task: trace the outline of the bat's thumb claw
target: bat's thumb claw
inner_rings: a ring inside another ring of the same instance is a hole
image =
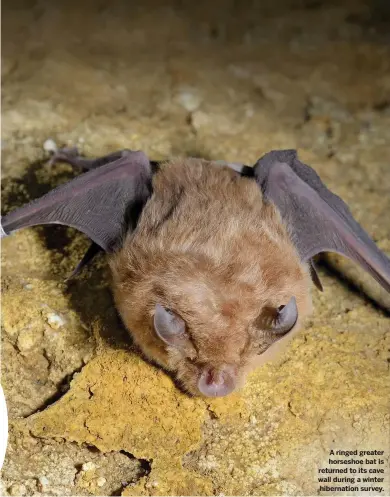
[[[58,162],[64,161],[65,162],[69,161],[69,159],[78,157],[79,155],[79,150],[75,147],[66,147],[60,149],[54,153],[51,157],[48,162],[49,166],[53,166],[54,165]]]

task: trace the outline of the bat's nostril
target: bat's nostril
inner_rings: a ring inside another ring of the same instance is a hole
[[[217,370],[213,369],[208,369],[205,374],[205,381],[207,385],[221,385],[223,382],[223,376],[221,372]]]
[[[230,393],[236,388],[236,370],[232,367],[227,365],[219,368],[207,367],[204,368],[198,381],[198,387],[200,392],[204,395],[211,397],[216,397],[228,395]]]

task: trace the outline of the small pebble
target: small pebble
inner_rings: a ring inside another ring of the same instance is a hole
[[[93,462],[89,461],[91,462],[84,463],[82,466],[82,470],[85,471],[92,471],[96,469],[96,465]]]
[[[38,478],[38,486],[41,491],[46,488],[49,484],[49,481],[46,476],[42,476]]]
[[[12,496],[25,496],[27,491],[25,486],[21,484],[15,483],[16,484],[12,484],[8,489],[9,494]]]
[[[192,114],[191,119],[192,126],[197,130],[199,130],[202,128],[207,126],[210,122],[210,117],[205,113],[199,110]]]
[[[254,107],[248,106],[245,111],[245,114],[247,118],[250,118],[254,116],[255,112],[253,108]]]
[[[30,327],[27,327],[27,328],[20,331],[17,341],[17,345],[18,349],[22,352],[25,352],[33,348],[36,344],[41,338],[42,337],[41,333],[37,333],[30,329]]]
[[[43,149],[47,152],[50,152],[55,153],[58,149],[57,145],[54,140],[50,138],[45,141],[43,145]]]
[[[234,74],[237,78],[242,79],[247,79],[251,76],[250,72],[246,69],[242,67],[233,65],[230,65],[228,68],[229,71]]]
[[[107,480],[103,477],[99,477],[96,482],[98,487],[103,487],[105,484]]]
[[[47,315],[47,320],[50,327],[56,330],[65,324],[65,322],[62,317],[55,313],[51,313]]]
[[[179,104],[188,111],[191,112],[195,111],[199,106],[202,100],[202,99],[195,89],[189,88],[185,88],[180,91],[177,95],[176,99]]]

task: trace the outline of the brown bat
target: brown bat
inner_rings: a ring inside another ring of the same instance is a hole
[[[87,160],[66,149],[54,156],[54,161],[62,160],[89,171],[8,215],[3,220],[4,235],[28,226],[55,223],[75,227],[90,237],[93,243],[76,270],[86,264],[100,248],[108,253],[113,279],[112,286],[116,304],[125,325],[146,356],[173,373],[187,391],[195,395],[225,396],[243,384],[247,373],[265,360],[276,346],[296,332],[311,309],[310,278],[322,290],[312,259],[316,254],[326,251],[337,252],[356,261],[390,292],[390,262],[356,221],[343,201],[326,188],[314,170],[300,162],[294,150],[273,151],[260,158],[253,167],[194,159],[174,160],[163,163],[152,162],[142,152],[122,151],[97,159]]]

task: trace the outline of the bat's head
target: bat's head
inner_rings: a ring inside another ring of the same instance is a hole
[[[147,251],[139,250],[134,246],[128,250],[124,249],[111,260],[114,282],[113,288],[117,306],[125,324],[146,356],[174,373],[184,389],[195,395],[214,396],[225,396],[244,384],[247,373],[263,362],[271,352],[296,331],[311,307],[309,274],[306,267],[302,265],[290,245],[268,248],[262,256],[237,253],[230,264],[214,266],[209,258],[196,255],[159,253],[156,249],[148,256]]]

